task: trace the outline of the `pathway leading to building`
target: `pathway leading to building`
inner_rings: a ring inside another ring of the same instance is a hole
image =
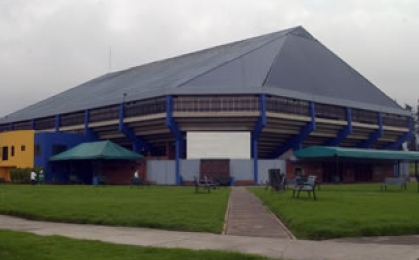
[[[261,201],[244,187],[232,187],[232,191],[230,195],[226,228],[225,233],[228,235],[249,236],[256,237],[274,237],[286,239],[293,239],[292,234],[287,229],[266,207],[262,205]]]

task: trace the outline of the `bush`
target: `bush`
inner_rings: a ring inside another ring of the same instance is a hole
[[[31,168],[15,168],[10,171],[10,178],[13,183],[30,183],[30,173],[35,169]]]

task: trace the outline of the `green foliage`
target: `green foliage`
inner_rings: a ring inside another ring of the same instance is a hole
[[[230,189],[227,188],[213,191],[209,194],[202,192],[195,195],[193,187],[167,187],[155,186],[147,187],[111,186],[98,187],[81,185],[62,186],[46,185],[31,186],[27,185],[8,185],[2,187],[2,193],[0,197],[0,214],[6,214],[42,220],[67,222],[125,226],[146,227],[173,230],[194,231],[220,233],[223,227]]]
[[[15,168],[10,171],[10,177],[12,182],[15,183],[30,183],[30,174],[33,169],[31,168]]]
[[[238,253],[226,252],[203,250],[195,251],[183,249],[168,249],[149,247],[142,247],[123,245],[119,245],[97,241],[81,240],[70,239],[58,236],[39,236],[31,234],[19,232],[5,231],[0,230],[0,259],[5,260],[19,260],[23,259],[40,260],[66,260],[79,259],[100,260],[106,259],[108,260],[125,259],[129,260],[138,259],[161,259],[184,260],[193,259],[216,260],[220,259],[229,260],[260,260],[269,258]]]
[[[416,173],[415,171],[416,171],[415,167],[415,163],[410,163],[409,168],[410,176],[414,177]],[[419,169],[419,164],[418,167]]]
[[[39,174],[42,169],[43,171],[43,168],[39,166],[35,166],[34,168],[15,168],[10,171],[10,178],[12,183],[22,183],[26,184],[31,182],[30,176],[31,172],[33,171],[37,173],[37,179],[39,178]]]
[[[323,185],[322,190],[317,192],[317,201],[310,200],[305,192],[301,194],[299,199],[292,199],[292,190],[282,194],[268,192],[263,189],[256,188],[252,190],[273,213],[278,216],[291,231],[295,235],[299,238],[310,239],[326,239],[343,237],[373,236],[419,234],[419,196],[417,183],[408,183],[408,191],[400,191],[399,187],[390,187],[388,191],[380,191],[381,182],[372,184],[348,185]]]
[[[35,166],[33,169],[33,171],[37,173],[38,176],[40,172],[44,170],[43,169],[41,166]]]

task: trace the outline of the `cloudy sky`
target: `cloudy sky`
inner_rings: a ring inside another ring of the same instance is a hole
[[[318,0],[129,0],[0,0],[0,86],[2,90],[0,97],[0,117],[111,71],[115,71],[225,43],[301,25],[325,45],[400,104],[416,105],[419,94],[418,88],[419,74],[419,0],[352,0],[342,1]],[[109,63],[110,49],[112,54]]]

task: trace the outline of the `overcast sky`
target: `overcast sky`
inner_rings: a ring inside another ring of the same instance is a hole
[[[419,0],[351,0],[341,1],[319,0],[122,0],[0,0],[0,85],[2,90],[0,96],[0,117],[111,71],[121,70],[142,64],[242,39],[301,25],[316,38],[387,94],[401,104],[416,105],[418,100],[419,64]],[[111,69],[109,59],[110,45],[112,50]]]

